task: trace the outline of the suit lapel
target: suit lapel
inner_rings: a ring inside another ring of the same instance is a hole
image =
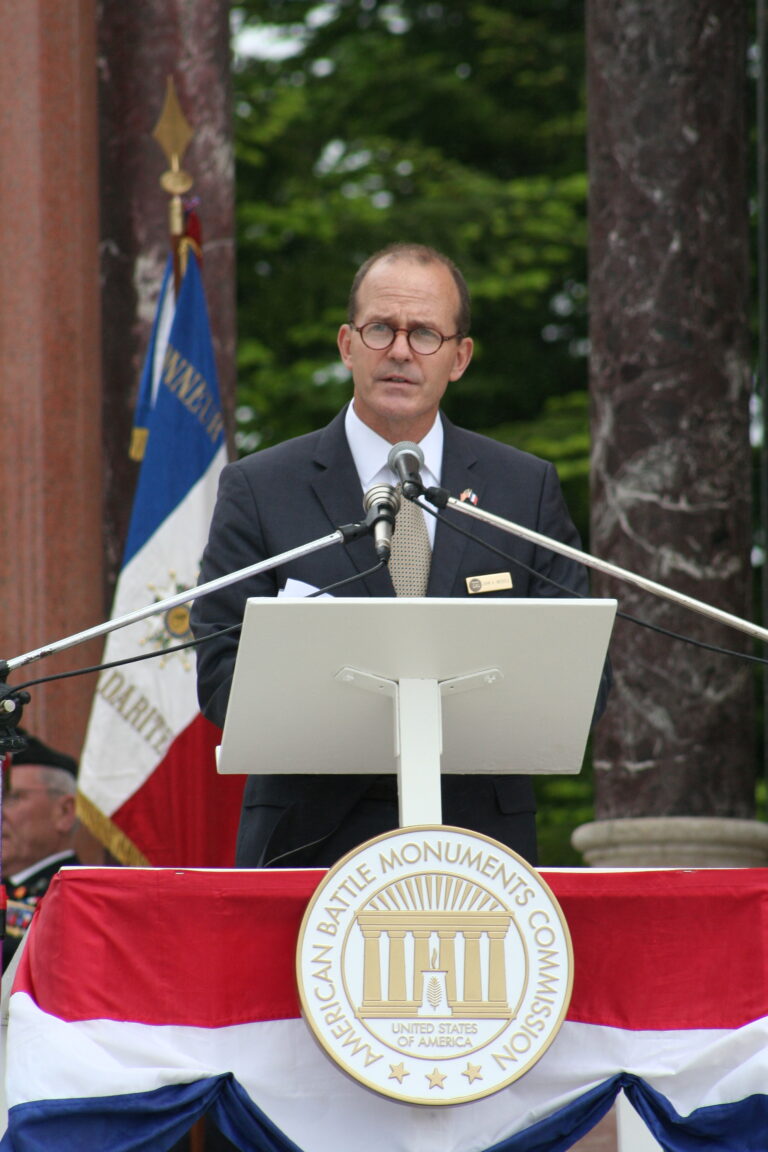
[[[316,471],[310,485],[333,527],[362,520],[364,516],[362,490],[344,429],[345,408],[324,430],[319,440],[313,463]],[[456,498],[466,489],[472,489],[481,502],[485,484],[477,454],[467,443],[461,432],[443,416],[444,438],[442,484]],[[466,537],[442,524],[437,523],[427,596],[446,597],[452,595],[468,542]],[[338,546],[346,553],[349,573],[364,571],[374,563],[370,537],[346,546]],[[369,596],[395,596],[389,572],[384,569],[363,580]],[[471,522],[448,511],[447,516],[465,528],[472,529]]]
[[[363,494],[355,465],[346,437],[344,423],[346,408],[323,430],[314,458],[315,475],[310,483],[333,528],[364,520]],[[350,577],[354,572],[363,572],[375,563],[375,556],[368,536],[349,545],[337,546],[346,554]],[[394,591],[388,571],[384,569],[362,580],[370,596],[394,596]],[[345,595],[344,590],[340,589],[338,595]],[[359,594],[353,590],[352,595]]]
[[[460,432],[443,416],[444,428],[444,446],[441,484],[456,499],[466,489],[472,489],[481,500],[485,481],[480,472],[480,466],[476,453],[468,447]],[[465,536],[438,522],[436,532],[427,595],[433,597],[447,597],[452,595],[468,542]],[[472,526],[470,521],[448,510],[445,517],[470,531]]]

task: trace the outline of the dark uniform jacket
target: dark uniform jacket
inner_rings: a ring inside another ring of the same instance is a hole
[[[47,891],[52,879],[62,867],[78,865],[81,863],[73,850],[64,856],[60,856],[51,862],[44,864],[15,884],[10,878],[3,880],[7,900],[6,919],[6,932],[3,942],[3,972],[7,968],[20,943],[23,936],[28,928],[37,905]]]

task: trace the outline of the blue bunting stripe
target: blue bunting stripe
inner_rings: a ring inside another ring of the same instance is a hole
[[[279,1131],[252,1101],[230,1073],[182,1085],[165,1086],[150,1092],[91,1098],[41,1101],[14,1106],[9,1113],[9,1126],[0,1144],[0,1152],[81,1152],[87,1149],[102,1152],[162,1152],[173,1147],[202,1115],[206,1115],[242,1152],[301,1152],[297,1145]]]
[[[145,1093],[76,1100],[51,1100],[17,1105],[10,1110],[9,1127],[0,1144],[0,1152],[81,1152],[86,1147],[108,1152],[163,1152],[171,1147],[206,1113],[223,1134],[243,1152],[315,1152],[298,1146],[276,1128],[229,1073],[183,1085],[165,1087]],[[755,1095],[741,1101],[698,1109],[682,1118],[664,1097],[639,1078],[624,1074],[611,1078],[538,1123],[492,1146],[485,1152],[566,1152],[608,1112],[619,1091],[623,1089],[665,1152],[764,1152],[768,1146],[768,1096]],[[393,1132],[393,1152],[399,1151]]]
[[[686,1116],[681,1116],[664,1096],[655,1090],[639,1077],[624,1074],[620,1079],[626,1095],[655,1138],[667,1152],[765,1152],[768,1147],[768,1095],[755,1094],[737,1101],[699,1108]]]

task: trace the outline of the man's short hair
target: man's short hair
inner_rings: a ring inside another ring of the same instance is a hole
[[[470,296],[464,276],[452,260],[430,246],[412,243],[393,243],[373,254],[359,268],[353,280],[348,301],[348,321],[354,324],[357,307],[357,299],[360,286],[366,275],[374,265],[383,260],[407,260],[424,265],[439,263],[449,270],[456,285],[459,297],[459,309],[457,317],[457,334],[463,337],[468,335],[471,319]]]
[[[41,783],[50,794],[69,796],[75,795],[77,791],[77,781],[75,776],[65,769],[51,766],[39,766]]]

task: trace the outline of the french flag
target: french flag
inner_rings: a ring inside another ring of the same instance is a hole
[[[104,648],[104,662],[121,664],[101,672],[96,689],[79,771],[78,813],[82,821],[121,863],[140,865],[228,866],[234,863],[234,848],[243,780],[216,775],[215,750],[221,733],[201,715],[197,705],[195,663],[191,650],[172,652],[173,646],[192,640],[188,607],[180,607],[111,633]],[[216,370],[201,276],[196,258],[190,253],[176,300],[170,259],[166,270],[137,402],[132,455],[142,460],[127,541],[112,611],[113,620],[196,586],[219,477],[227,457]],[[142,655],[155,658],[134,663],[120,663]]]
[[[346,1075],[321,1049],[300,1017],[294,972],[296,940],[304,909],[323,873],[314,870],[258,871],[81,868],[62,871],[36,911],[11,997],[7,1079],[9,1123],[0,1152],[168,1150],[203,1113],[243,1152],[556,1152],[569,1148],[602,1117],[622,1090],[663,1148],[675,1151],[765,1152],[768,1147],[768,884],[761,870],[652,871],[642,872],[543,871],[569,922],[576,974],[568,1016],[553,1043],[528,1073],[494,1095],[447,1108],[405,1104],[371,1092]]]

